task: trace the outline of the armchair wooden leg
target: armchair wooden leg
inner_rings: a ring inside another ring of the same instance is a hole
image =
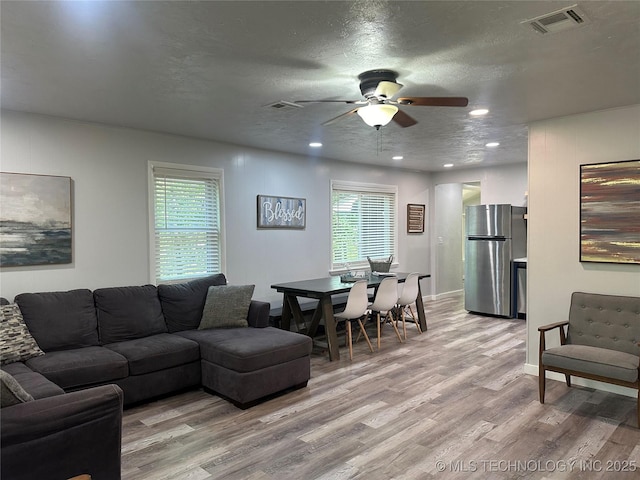
[[[546,373],[542,363],[540,363],[539,368],[539,400],[541,404],[544,404],[545,396],[545,385],[546,381],[545,374]]]
[[[640,430],[640,388],[638,391],[637,410],[637,425]]]
[[[568,387],[571,387],[571,378],[569,374],[565,374],[565,378],[566,384]]]

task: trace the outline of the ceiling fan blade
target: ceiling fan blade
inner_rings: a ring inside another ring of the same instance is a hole
[[[297,100],[292,103],[336,103],[357,104],[362,104],[367,102],[363,100]]]
[[[356,108],[352,110],[342,114],[327,121],[323,123],[322,122],[322,126],[326,126],[338,121],[345,117],[349,116],[356,113],[358,110],[358,108]]]
[[[418,123],[415,119],[407,114],[401,110],[398,110],[392,119],[403,128],[409,127],[414,125]]]
[[[397,103],[402,105],[421,106],[441,106],[462,107],[466,107],[468,104],[468,98],[464,97],[403,97],[397,99]]]

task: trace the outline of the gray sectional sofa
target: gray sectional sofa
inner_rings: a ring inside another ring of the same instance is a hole
[[[74,444],[77,432],[71,428],[67,431],[62,417],[75,415],[68,410],[75,405],[79,410],[76,419],[87,413],[81,405],[93,398],[93,407],[110,413],[108,432],[100,430],[99,423],[93,432],[87,431],[84,443],[97,450],[117,451],[117,466],[111,453],[111,468],[81,461],[86,452],[67,449],[63,455],[55,448],[42,448],[40,464],[53,466],[47,478],[66,478],[83,473],[91,474],[93,479],[119,478],[121,406],[127,406],[189,388],[201,386],[245,409],[269,396],[306,385],[310,375],[311,338],[269,326],[269,303],[251,300],[247,316],[248,328],[199,328],[209,287],[227,284],[224,275],[220,274],[186,283],[155,286],[151,285],[20,294],[15,297],[27,327],[45,354],[2,366],[35,400],[3,408],[1,417],[2,455],[2,478],[45,478],[32,476],[33,442],[45,445],[57,438],[57,443]],[[110,435],[119,440],[105,447],[102,441]],[[59,409],[41,409],[40,405],[47,403],[59,404]],[[53,436],[46,429],[56,425],[61,429]],[[25,429],[33,434],[27,439],[19,432]],[[33,418],[39,418],[40,434]],[[83,471],[76,467],[86,465]]]

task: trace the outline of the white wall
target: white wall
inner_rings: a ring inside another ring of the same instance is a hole
[[[436,274],[434,278],[436,291],[436,296],[444,294],[459,292],[463,288],[462,233],[463,203],[461,183],[448,183],[435,185],[435,198],[436,214],[434,220],[435,252],[435,270]]]
[[[436,273],[433,292],[436,296],[461,291],[463,287],[462,236],[462,210],[463,206],[462,183],[481,182],[481,203],[486,204],[501,203],[521,206],[525,205],[525,194],[527,190],[527,167],[526,158],[520,163],[499,167],[490,167],[444,171],[433,175],[434,192],[429,215],[435,226],[431,240],[432,250],[432,264]]]
[[[510,204],[518,206],[525,206],[525,196],[527,189],[527,159],[523,158],[517,163],[505,166],[464,169],[453,169],[433,174],[433,185],[453,183],[460,183],[481,182],[481,204]]]
[[[12,299],[17,293],[142,284],[149,282],[147,161],[179,163],[224,168],[226,236],[226,273],[231,283],[256,283],[255,298],[281,303],[281,296],[270,288],[272,283],[327,276],[330,264],[330,179],[399,185],[399,271],[418,271],[431,273],[428,231],[422,235],[406,235],[406,203],[428,204],[431,186],[430,176],[426,174],[331,161],[265,151],[189,138],[78,122],[51,117],[4,111],[2,119],[0,171],[70,176],[73,182],[73,263],[68,265],[3,268],[0,274],[0,295]],[[307,226],[305,230],[257,230],[256,225],[256,194],[268,194],[307,198]],[[430,280],[422,280],[425,293],[431,289]]]
[[[640,265],[622,265],[579,262],[579,165],[583,164],[640,159],[640,105],[626,107],[537,122],[530,126],[529,149],[528,294],[527,331],[528,341],[526,369],[535,374],[538,361],[538,326],[567,319],[571,293],[575,291],[640,296]],[[559,343],[549,336],[551,346]]]

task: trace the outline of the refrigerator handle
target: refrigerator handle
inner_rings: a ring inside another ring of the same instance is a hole
[[[477,236],[471,236],[467,237],[467,240],[472,241],[506,241],[508,237],[497,237]]]

